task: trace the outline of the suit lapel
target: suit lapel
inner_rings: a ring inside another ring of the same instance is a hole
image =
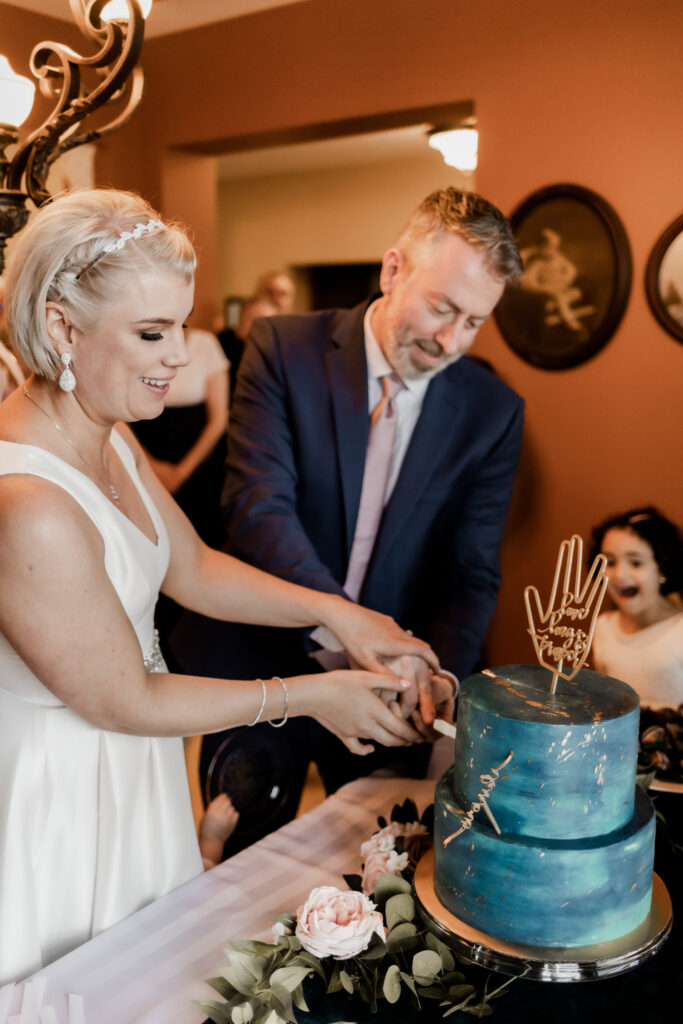
[[[427,492],[430,478],[443,453],[452,445],[452,439],[459,429],[463,414],[464,390],[461,380],[448,380],[443,373],[433,379],[426,393],[421,412],[413,433],[397,482],[384,512],[371,561],[380,559],[407,523],[418,500]]]
[[[367,365],[365,355],[363,320],[368,303],[342,314],[331,336],[332,346],[326,356],[326,368],[333,411],[339,472],[342,492],[346,533],[346,555],[348,559],[352,544],[362,485],[365,455],[369,432]]]

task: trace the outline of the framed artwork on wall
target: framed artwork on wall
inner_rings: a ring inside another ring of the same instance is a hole
[[[629,297],[632,275],[631,252],[625,230],[616,212],[604,198],[585,187],[569,184],[558,184],[535,191],[517,207],[509,218],[518,242],[524,265],[524,272],[518,283],[508,287],[495,312],[496,322],[506,342],[524,360],[540,368],[551,370],[565,369],[581,364],[596,354],[612,336],[624,314]]]
[[[646,270],[646,292],[649,303],[655,316],[662,326],[678,341],[683,342],[683,214],[674,220],[659,237],[649,257]]]

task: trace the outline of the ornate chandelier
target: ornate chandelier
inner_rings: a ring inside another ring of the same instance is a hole
[[[0,56],[0,274],[3,270],[6,242],[24,226],[28,217],[27,198],[38,206],[51,199],[45,183],[50,167],[59,156],[75,147],[92,142],[118,129],[130,119],[142,97],[144,77],[138,62],[144,35],[144,21],[153,0],[69,0],[72,13],[81,33],[95,44],[96,51],[87,57],[62,44],[48,41],[38,44],[31,54],[30,71],[38,81],[41,94],[54,101],[51,111],[42,124],[25,139],[20,140],[19,129],[31,111],[35,89],[32,80],[15,74],[4,57]],[[111,104],[116,108],[110,119],[89,128],[91,115],[106,104]],[[11,158],[5,151],[15,147]]]

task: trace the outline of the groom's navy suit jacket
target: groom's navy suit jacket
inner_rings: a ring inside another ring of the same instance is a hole
[[[223,500],[229,551],[239,558],[286,579],[324,591],[342,593],[355,528],[369,431],[368,386],[363,327],[365,305],[353,309],[256,320],[245,351],[230,417],[227,471]],[[395,487],[384,512],[360,597],[360,604],[382,611],[433,645],[443,665],[463,677],[477,664],[496,600],[500,581],[498,555],[519,455],[523,415],[523,401],[488,369],[466,356],[437,375],[431,382]],[[294,673],[317,668],[306,656],[307,634],[298,630],[227,627],[224,647],[185,635],[184,647],[195,646],[195,659],[186,670],[219,672],[230,677]]]

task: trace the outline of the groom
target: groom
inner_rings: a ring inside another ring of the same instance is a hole
[[[228,463],[223,499],[229,551],[247,562],[295,582],[348,597],[387,614],[431,643],[443,666],[459,676],[468,675],[478,662],[500,584],[498,555],[519,455],[523,415],[523,401],[490,371],[466,356],[480,326],[490,317],[506,286],[521,274],[521,259],[508,223],[498,209],[478,195],[449,188],[428,195],[382,260],[379,297],[354,309],[261,319],[254,323],[243,360],[230,418]],[[341,662],[334,638],[322,632],[228,626],[187,616],[172,639],[172,652],[184,671],[240,676],[297,675]],[[294,741],[298,760],[307,764],[311,752],[330,791],[397,752],[356,758],[314,724]],[[423,689],[431,687],[424,665],[417,660],[399,667]],[[205,763],[219,739],[205,739]]]

